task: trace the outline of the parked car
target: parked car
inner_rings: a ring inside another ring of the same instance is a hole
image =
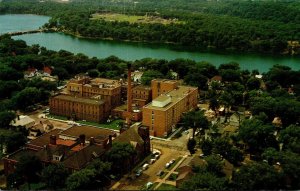
[[[173,159],[168,163],[173,164],[175,161],[175,159]]]
[[[146,186],[146,189],[148,189],[154,184],[151,182],[147,182],[145,186]]]
[[[154,154],[154,157],[157,161],[160,157],[160,155],[156,154],[155,156]]]
[[[165,167],[168,168],[172,165],[168,162],[169,163],[166,163]]]
[[[144,172],[142,171],[144,170],[141,169],[137,170],[136,175],[136,177],[142,176],[140,175]]]
[[[147,164],[146,162],[142,167],[143,170],[146,170],[149,166],[148,162]]]
[[[163,173],[162,169],[161,171],[160,169],[156,175],[159,176],[161,176]]]
[[[189,132],[190,131],[186,130],[185,129],[184,134],[189,134]]]
[[[204,158],[205,156],[203,153],[199,155],[200,158]]]
[[[156,160],[157,159],[153,158],[149,160],[149,164],[153,164]]]

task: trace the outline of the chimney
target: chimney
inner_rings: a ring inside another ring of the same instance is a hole
[[[95,141],[94,137],[91,137],[90,140],[90,145],[96,144],[95,143]]]
[[[56,136],[55,135],[51,135],[50,138],[50,144],[52,145],[56,145]]]
[[[128,85],[127,92],[127,113],[126,122],[129,127],[131,122],[132,105],[132,95],[131,78],[131,64],[127,64],[128,71],[127,80]]]
[[[17,114],[17,119],[20,120],[20,116],[18,115]]]
[[[79,136],[79,140],[81,145],[85,145],[85,138],[86,138],[84,134],[82,134]]]

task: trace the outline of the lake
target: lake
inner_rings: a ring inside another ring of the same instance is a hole
[[[90,57],[105,58],[111,55],[114,55],[122,59],[130,61],[145,58],[167,59],[168,60],[179,58],[190,59],[197,61],[207,61],[216,66],[233,61],[239,63],[242,69],[246,69],[250,70],[257,69],[261,72],[267,72],[273,65],[278,64],[288,66],[295,70],[300,70],[300,57],[284,56],[260,55],[256,54],[226,53],[204,52],[199,50],[189,49],[175,45],[155,44],[148,43],[128,42],[79,38],[61,33],[34,33],[12,37],[15,39],[20,39],[26,41],[28,45],[38,44],[52,50],[56,50],[57,51],[63,49],[75,53],[83,53]],[[30,30],[38,28],[48,21],[49,17],[33,15],[0,15],[0,34],[8,32]]]

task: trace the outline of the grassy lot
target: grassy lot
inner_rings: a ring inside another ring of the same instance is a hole
[[[95,126],[100,127],[107,128],[115,130],[119,130],[121,128],[118,125],[119,123],[125,121],[123,120],[115,120],[109,123],[105,123],[101,124],[95,122],[83,121],[77,121],[78,123],[83,124]]]
[[[168,180],[172,181],[176,181],[176,180],[178,176],[177,174],[173,173],[169,175],[171,176],[168,177]]]
[[[180,157],[175,160],[175,162],[167,169],[172,169],[182,158],[183,157]]]
[[[43,183],[33,183],[31,184],[30,185],[30,190],[41,190],[46,188],[46,185]],[[28,185],[26,182],[25,184],[24,184],[20,186],[20,190],[24,190],[23,191],[29,190]]]
[[[164,184],[161,184],[161,186],[158,186],[160,187],[156,190],[179,190],[179,189],[172,185],[166,184],[162,183]]]
[[[129,15],[114,13],[99,13],[91,15],[93,16],[92,19],[102,19],[106,21],[116,21],[120,22],[139,23],[158,23],[165,24],[165,25],[173,23],[177,24],[181,24],[185,23],[183,21],[179,21],[176,19],[166,19],[156,16],[148,16],[144,15],[144,16],[133,15]]]

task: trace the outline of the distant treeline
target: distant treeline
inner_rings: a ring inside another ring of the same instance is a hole
[[[110,38],[118,40],[127,40],[166,43],[174,43],[189,46],[222,50],[235,50],[249,52],[271,53],[273,54],[284,53],[288,53],[288,45],[287,41],[300,41],[300,2],[293,1],[283,2],[274,2],[224,1],[220,2],[214,1],[190,1],[187,3],[181,0],[159,1],[142,0],[137,3],[131,2],[114,2],[105,0],[85,1],[75,1],[71,3],[58,3],[50,2],[38,3],[34,0],[29,0],[25,2],[18,0],[9,1],[5,0],[0,5],[0,13],[33,13],[54,16],[46,26],[48,27],[56,27],[62,31],[86,37],[99,38]],[[89,19],[94,12],[109,11],[132,15],[136,14],[141,15],[150,14],[159,16],[165,18],[176,18],[185,22],[183,24],[141,24],[125,22],[94,20]]]

